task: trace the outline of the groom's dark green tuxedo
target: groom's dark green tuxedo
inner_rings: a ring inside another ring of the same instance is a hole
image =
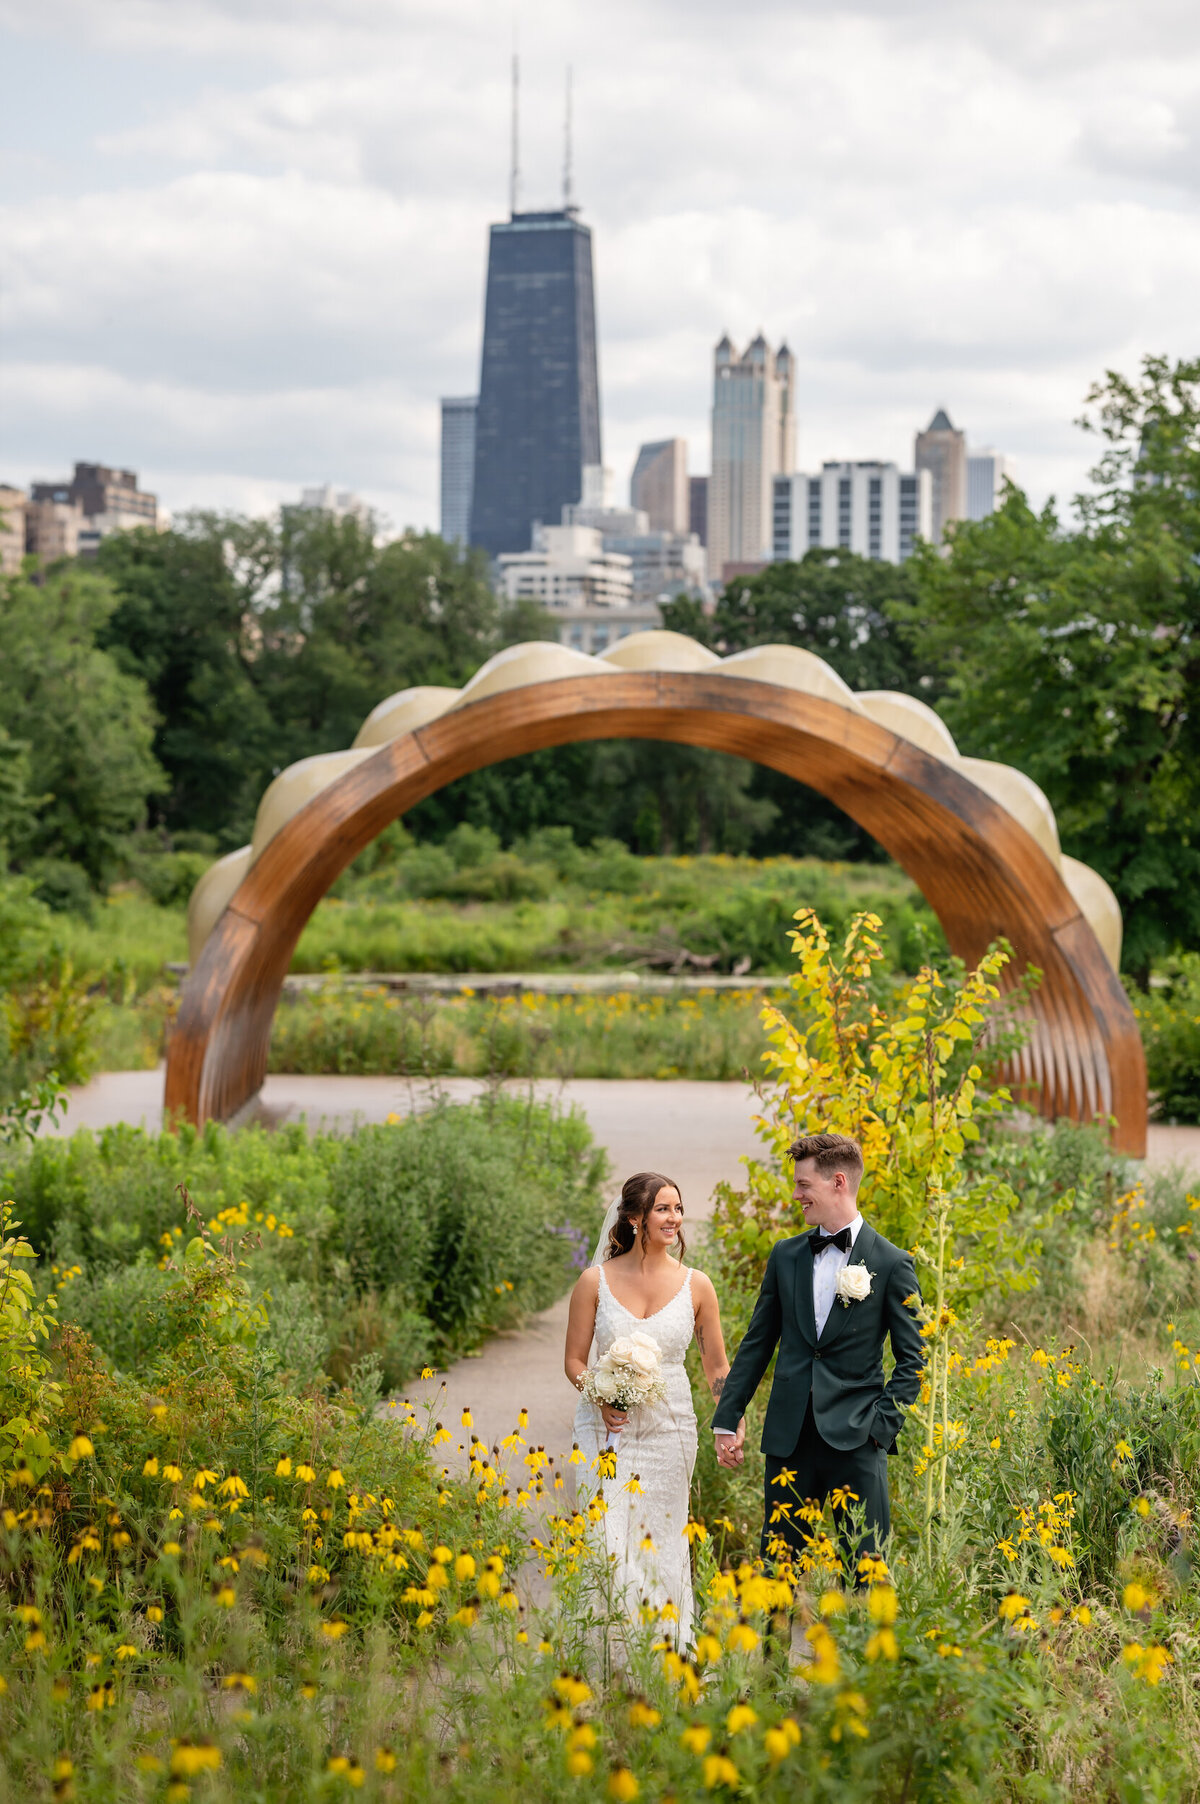
[[[768,1487],[782,1462],[800,1467],[796,1491],[800,1497],[822,1497],[842,1483],[857,1491],[880,1535],[886,1534],[888,1519],[885,1451],[894,1451],[906,1406],[918,1397],[926,1350],[907,1300],[918,1291],[912,1257],[862,1222],[845,1268],[863,1267],[870,1276],[870,1291],[860,1300],[834,1299],[822,1332],[818,1336],[814,1307],[814,1257],[808,1233],[781,1241],[772,1249],[752,1318],[729,1371],[713,1421],[714,1430],[734,1432],[778,1345],[778,1358],[760,1446],[768,1458]],[[896,1365],[885,1384],[882,1361],[884,1341],[890,1336]]]

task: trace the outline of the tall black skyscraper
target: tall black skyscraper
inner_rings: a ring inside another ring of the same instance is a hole
[[[561,211],[514,213],[507,222],[491,226],[482,364],[477,417],[470,540],[493,555],[529,549],[533,522],[558,525],[563,505],[580,500],[583,466],[601,464],[601,450],[591,234],[569,204]]]

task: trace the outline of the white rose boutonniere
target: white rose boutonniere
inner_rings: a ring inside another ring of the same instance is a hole
[[[873,1275],[862,1265],[848,1264],[837,1274],[835,1290],[843,1305],[847,1308],[850,1303],[863,1300],[871,1294]]]

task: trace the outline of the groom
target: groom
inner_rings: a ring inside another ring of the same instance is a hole
[[[798,1512],[806,1498],[822,1503],[839,1487],[851,1490],[865,1509],[866,1534],[859,1552],[879,1551],[891,1527],[886,1462],[903,1422],[903,1407],[918,1397],[926,1350],[908,1301],[918,1290],[912,1258],[865,1223],[856,1203],[864,1162],[858,1141],[843,1135],[815,1134],[800,1138],[789,1148],[795,1175],[795,1197],[812,1232],[779,1241],[771,1251],[753,1316],[723,1386],[713,1425],[720,1464],[733,1468],[743,1463],[744,1409],[755,1392],[777,1345],[779,1352],[761,1443],[766,1460],[763,1554],[777,1534],[797,1553],[803,1549],[805,1526]],[[881,1352],[889,1334],[896,1365],[889,1381],[884,1381]],[[781,1502],[791,1508],[771,1522]]]

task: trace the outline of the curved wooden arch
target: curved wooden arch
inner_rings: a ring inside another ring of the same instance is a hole
[[[828,700],[765,682],[710,673],[640,671],[532,683],[459,707],[379,748],[302,807],[269,842],[225,909],[186,984],[167,1059],[165,1107],[195,1123],[229,1117],[254,1096],[265,1077],[272,1020],[298,938],[314,907],[353,858],[395,818],[461,775],[516,755],[567,742],[613,738],[669,740],[733,753],[781,771],[828,797],[876,838],[917,884],[934,909],[953,951],[971,963],[1001,934],[1012,943],[1017,969],[1033,963],[1045,974],[1032,1003],[1034,1030],[1011,1075],[1032,1106],[1049,1117],[1116,1117],[1116,1147],[1139,1157],[1145,1150],[1147,1104],[1144,1053],[1131,1006],[1094,933],[1051,859],[1017,820],[957,768],[859,712]]]

